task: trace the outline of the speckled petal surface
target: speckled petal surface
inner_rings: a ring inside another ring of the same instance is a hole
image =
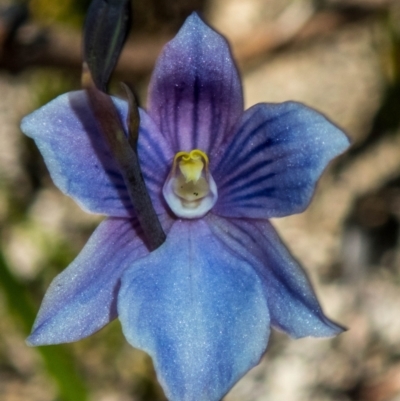
[[[182,220],[174,224],[164,244],[147,257],[140,260],[124,273],[118,300],[118,311],[125,337],[132,345],[148,352],[153,359],[158,377],[169,401],[220,401],[223,396],[241,376],[257,363],[265,350],[269,334],[269,316],[265,297],[258,277],[249,264],[233,255],[210,231],[207,224],[201,220],[188,221]]]
[[[203,22],[197,14],[193,13],[186,21],[176,37],[166,45],[155,67],[150,85],[148,107],[150,116],[154,119],[163,135],[167,137],[175,152],[182,151],[189,151],[197,148],[211,154],[218,152],[221,141],[230,133],[233,126],[240,117],[243,111],[243,103],[240,79],[226,40]]]
[[[127,217],[134,213],[124,181],[118,167],[105,142],[87,102],[85,91],[77,91],[62,95],[23,119],[21,128],[24,133],[34,139],[43,156],[55,184],[66,194],[72,197],[84,210],[116,217]],[[163,211],[162,205],[160,201],[161,187],[169,168],[168,164],[172,155],[170,149],[165,143],[157,128],[146,113],[141,111],[141,128],[139,138],[139,150],[143,174],[156,207],[159,211]],[[127,107],[126,102],[113,98],[122,121],[126,121]]]
[[[268,302],[272,325],[295,338],[308,336],[319,337],[328,337],[336,335],[342,332],[343,328],[328,319],[323,312],[305,272],[283,244],[272,225],[267,221],[248,219],[227,219],[210,214],[206,217],[210,228],[216,237],[220,239],[238,258],[242,258],[251,264],[261,279]]]
[[[314,191],[317,180],[329,162],[348,147],[349,142],[344,133],[317,111],[292,101],[279,104],[258,104],[246,111],[242,119],[237,132],[224,146],[221,152],[223,156],[212,171],[213,175],[218,187],[219,199],[213,211],[220,216],[262,218],[279,217],[301,212],[308,206]]]
[[[27,341],[32,345],[39,345],[54,344],[75,341],[90,335],[101,328],[116,316],[116,298],[120,283],[120,277],[123,271],[136,260],[144,256],[148,253],[138,233],[138,224],[131,220],[110,218],[102,222],[93,234],[84,248],[72,264],[55,278],[48,289],[35,322],[32,332]]]

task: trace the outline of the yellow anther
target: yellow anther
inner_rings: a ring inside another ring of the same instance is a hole
[[[200,150],[195,149],[190,152],[179,152],[175,155],[173,169],[176,170],[176,164],[178,161],[179,168],[181,173],[185,179],[186,183],[193,181],[195,184],[201,176],[204,166],[208,171],[208,158],[206,154]]]

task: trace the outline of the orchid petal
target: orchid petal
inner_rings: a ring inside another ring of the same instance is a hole
[[[134,212],[122,175],[116,162],[111,154],[90,108],[84,91],[69,93],[61,96],[23,119],[21,128],[24,133],[34,139],[43,156],[55,184],[66,194],[72,197],[84,210],[116,217],[130,217]],[[156,208],[161,212],[160,205],[161,188],[168,171],[168,163],[172,155],[155,125],[145,112],[141,112],[141,123],[138,147],[143,174]],[[126,121],[127,105],[124,101],[113,98],[114,103],[120,115],[121,121]]]
[[[272,225],[266,220],[227,219],[213,215],[209,215],[208,220],[210,228],[216,237],[220,239],[236,256],[245,260],[253,267],[261,279],[268,302],[272,325],[295,338],[308,336],[319,337],[330,337],[338,334],[344,330],[325,316],[321,308],[305,272],[283,244]]]
[[[97,331],[116,317],[116,298],[120,283],[120,277],[123,271],[136,260],[148,254],[147,250],[139,233],[138,224],[133,220],[109,218],[102,222],[93,234],[82,251],[72,264],[55,278],[48,289],[33,327],[32,333],[27,341],[32,345],[54,344],[75,341],[85,337]]]
[[[226,40],[203,22],[197,14],[193,13],[187,20],[175,38],[166,45],[158,61],[152,76],[149,91],[149,113],[176,152],[200,149],[207,153],[218,152],[220,144],[240,117],[243,111],[243,100],[240,79]]]
[[[269,316],[265,298],[258,277],[247,263],[233,256],[212,234],[204,220],[179,221],[174,224],[164,244],[145,258],[138,261],[124,273],[118,300],[118,311],[125,337],[134,346],[144,350],[152,356],[159,379],[164,388],[167,398],[172,401],[219,401],[240,377],[257,363],[265,350],[269,334]]]
[[[174,155],[173,150],[159,131],[157,126],[148,114],[144,110],[140,109],[140,130],[138,144],[138,154],[141,168],[148,192],[152,200],[153,207],[157,213],[164,213],[166,209],[166,204],[162,193],[162,189],[165,182],[170,171],[171,165]]]
[[[331,159],[344,151],[350,145],[347,137],[321,114],[299,103],[293,102],[287,102],[279,104],[257,104],[245,112],[237,133],[221,152],[223,157],[213,170],[213,175],[218,187],[219,199],[214,209],[215,214],[230,217],[241,217],[262,218],[279,217],[301,212],[309,205],[317,180]]]

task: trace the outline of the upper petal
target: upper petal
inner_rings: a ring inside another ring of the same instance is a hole
[[[280,239],[271,224],[267,220],[243,219],[228,219],[209,214],[207,218],[210,228],[216,237],[222,241],[231,252],[251,264],[261,279],[268,302],[272,325],[284,331],[295,338],[308,336],[319,337],[332,336],[341,333],[344,329],[325,317],[306,274],[300,265],[291,255]]]
[[[299,103],[293,102],[286,102],[279,104],[257,104],[245,112],[235,136],[227,142],[221,152],[222,157],[213,170],[213,175],[218,187],[219,199],[214,209],[214,213],[225,216],[261,218],[278,217],[301,212],[307,207],[312,197],[317,180],[331,159],[344,151],[350,143],[344,133],[321,114]]]
[[[125,337],[133,346],[143,349],[152,356],[158,377],[170,401],[219,401],[223,396],[243,374],[258,362],[266,347],[269,333],[269,314],[258,277],[247,263],[235,257],[212,234],[204,220],[191,221],[179,221],[174,224],[164,244],[148,256],[135,263],[123,276],[118,302],[118,311]]]
[[[243,103],[240,79],[226,40],[203,22],[197,14],[193,13],[187,20],[175,38],[165,46],[153,73],[149,91],[149,113],[157,124],[162,134],[166,136],[176,152],[181,151],[188,151],[198,148],[208,153],[216,152],[221,142],[231,129],[243,112]]]
[[[79,340],[95,332],[116,317],[116,298],[120,283],[120,277],[125,268],[141,257],[148,253],[139,233],[138,223],[133,220],[109,218],[102,222],[93,234],[86,245],[76,259],[61,273],[54,279],[46,293],[28,341],[32,345],[54,344]]]
[[[23,119],[21,128],[24,133],[34,139],[43,156],[55,184],[65,193],[75,199],[80,206],[88,211],[118,217],[125,217],[133,214],[133,208],[122,176],[116,161],[111,154],[90,108],[84,91],[78,91],[62,95]],[[139,150],[141,165],[144,177],[156,208],[160,209],[161,205],[160,199],[162,186],[168,171],[168,163],[173,154],[163,139],[155,125],[146,113],[141,112],[141,123],[139,139]],[[125,122],[127,113],[127,103],[113,97],[114,103],[120,115],[121,121]]]

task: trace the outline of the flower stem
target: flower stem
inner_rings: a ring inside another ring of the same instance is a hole
[[[130,111],[128,118],[128,128],[136,130],[127,137],[114,104],[110,96],[96,88],[95,84],[91,79],[90,71],[84,63],[82,79],[90,106],[113,155],[118,164],[126,185],[138,219],[151,250],[156,249],[165,241],[166,237],[153,206],[142,175],[139,160],[137,153],[137,142],[139,126],[139,113],[136,105],[133,105],[134,112]],[[130,105],[132,105],[132,99],[130,99]]]

